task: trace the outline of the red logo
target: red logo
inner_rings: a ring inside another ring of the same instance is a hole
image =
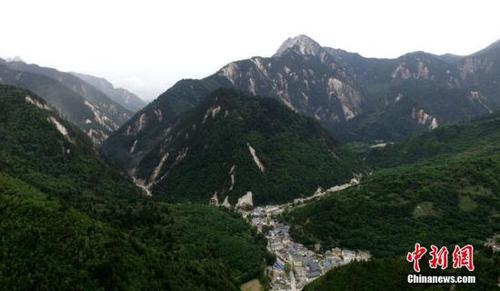
[[[473,271],[475,268],[473,260],[473,253],[474,249],[472,245],[468,244],[463,247],[456,245],[454,250],[452,254],[453,262],[453,268],[458,269],[464,267],[466,267],[469,271]],[[448,267],[448,258],[449,252],[446,246],[439,248],[435,245],[431,245],[429,254],[431,258],[428,263],[430,268],[435,269],[439,267],[443,270]],[[407,262],[413,263],[413,268],[415,272],[420,272],[420,267],[419,262],[422,257],[427,253],[427,249],[416,242],[414,252],[408,252],[406,258]]]
[[[427,251],[428,250],[424,247],[421,247],[419,243],[416,243],[415,245],[415,249],[413,252],[409,252],[407,255],[407,258],[406,258],[408,262],[413,262],[413,268],[415,271],[416,272],[420,272],[420,270],[419,261],[422,257]]]
[[[452,253],[453,259],[453,268],[461,268],[465,266],[469,271],[473,271],[475,268],[473,261],[473,250],[474,250],[472,245],[469,244],[461,248],[457,245],[455,245],[455,248],[453,254]]]
[[[431,249],[430,254],[432,258],[429,260],[429,264],[430,268],[435,269],[439,266],[440,266],[442,270],[446,269],[448,266],[448,252],[449,254],[447,247],[442,247],[442,248],[438,250],[438,247],[434,245],[431,245]]]

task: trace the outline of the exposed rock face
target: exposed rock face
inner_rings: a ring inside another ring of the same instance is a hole
[[[142,131],[145,127],[147,122],[147,116],[145,113],[141,113],[138,120],[137,120],[130,125],[127,126],[126,134],[129,135],[136,135]]]
[[[253,201],[252,192],[250,191],[249,190],[246,194],[239,198],[237,203],[236,206],[238,208],[251,208],[255,205],[253,205]]]
[[[392,71],[391,78],[396,80],[418,80],[423,81],[436,82],[439,84],[445,84],[451,88],[456,88],[462,86],[460,75],[460,71],[456,66],[437,56],[422,52],[416,52],[407,54],[397,59],[395,63],[396,67]]]
[[[55,125],[56,129],[65,137],[68,137],[69,134],[67,129],[54,117],[50,116],[47,120],[51,123]]]
[[[254,148],[249,144],[247,144],[248,147],[251,155],[256,165],[263,174],[265,172],[265,168],[264,166],[258,157]]]
[[[329,96],[334,96],[339,100],[345,119],[349,120],[355,117],[359,114],[361,110],[362,100],[361,94],[350,86],[335,78],[330,78],[328,81],[328,92]]]
[[[46,104],[43,104],[37,100],[28,95],[25,98],[25,100],[26,102],[31,104],[39,108],[45,110],[49,111],[53,110]]]
[[[420,125],[426,126],[430,129],[434,129],[438,127],[439,125],[437,119],[433,116],[427,113],[422,109],[418,109],[414,108],[413,107],[411,117]]]
[[[116,102],[132,112],[136,112],[142,108],[147,104],[134,94],[127,90],[122,88],[115,88],[114,85],[107,80],[103,78],[93,76],[85,74],[77,73],[72,72],[72,74],[93,86]]]
[[[414,73],[408,68],[404,62],[398,65],[398,67],[394,70],[392,74],[392,78],[398,78],[403,79],[403,80],[412,78],[416,79],[429,80],[430,78],[429,73],[429,69],[426,65],[426,64],[419,60],[418,63],[417,69]]]
[[[304,55],[315,55],[319,54],[322,48],[318,43],[311,38],[305,35],[300,35],[293,38],[288,38],[280,47],[277,51],[274,56],[277,57],[282,56],[286,51],[290,49],[295,50],[299,52]]]
[[[470,95],[468,95],[469,100],[470,100],[479,104],[485,108],[489,113],[493,113],[493,110],[492,110],[490,105],[488,105],[489,101],[487,97],[483,96],[479,91],[470,91]]]
[[[332,57],[319,46],[306,46],[298,40],[292,39],[289,44],[282,45],[287,49],[282,49],[272,58],[266,58],[256,57],[249,60],[241,61],[229,64],[221,69],[216,75],[225,78],[234,86],[252,93],[276,98],[292,110],[315,118],[328,126],[334,123],[343,122],[352,118],[362,112],[362,95],[352,77],[336,64]]]
[[[127,155],[131,157],[125,169],[146,192],[155,195],[162,195],[174,201],[184,201],[210,203],[227,207],[249,207],[259,204],[288,201],[315,190],[318,185],[327,185],[335,181],[343,182],[350,178],[352,171],[350,160],[336,145],[326,132],[313,120],[299,115],[272,98],[256,97],[231,89],[219,89],[210,94],[204,102],[191,111],[183,113],[165,128],[163,123],[156,123],[157,128],[152,131],[151,125],[155,120],[149,112],[141,112],[139,118],[129,124],[126,137],[132,137],[131,142],[127,149]]]
[[[0,83],[3,83],[27,89],[35,93],[49,103],[51,107],[55,109],[71,122],[82,129],[92,140],[96,144],[102,143],[113,131],[117,129],[131,117],[132,113],[114,101],[105,94],[86,82],[71,74],[63,72],[53,69],[25,63],[21,61],[15,61],[7,62],[0,59]]]
[[[417,52],[406,54],[396,59],[369,59],[356,54],[337,49],[323,47],[307,36],[302,35],[286,40],[272,58],[255,58],[228,64],[215,75],[227,80],[234,86],[252,93],[276,98],[292,110],[312,117],[319,121],[327,128],[342,136],[345,130],[357,132],[358,123],[366,127],[366,118],[373,120],[373,117],[404,112],[405,116],[393,117],[406,119],[409,123],[397,130],[409,134],[423,128],[433,129],[442,123],[453,122],[489,113],[496,104],[500,104],[500,80],[496,79],[485,82],[478,75],[494,76],[495,68],[500,67],[493,59],[492,52],[500,51],[500,47],[492,46],[483,52],[466,57],[452,56],[438,56],[422,52]],[[427,125],[412,116],[411,111],[412,106],[432,108],[434,118]],[[414,104],[408,107],[407,101],[397,105],[387,102],[387,98],[399,99],[392,94],[397,90],[396,94],[407,95]],[[379,127],[386,121],[377,120],[370,126]],[[468,93],[472,90],[478,94],[473,96]],[[379,128],[374,128],[373,132],[378,132]],[[417,121],[412,124],[410,120]]]
[[[103,147],[103,154],[117,166],[130,170],[160,143],[174,141],[180,137],[169,132],[180,115],[195,108],[214,90],[224,87],[231,87],[257,95],[270,97],[279,101],[294,112],[313,118],[337,137],[344,140],[366,141],[383,140],[393,141],[405,138],[418,131],[426,131],[450,123],[481,116],[497,109],[500,102],[500,47],[493,46],[470,56],[463,57],[451,55],[439,56],[423,52],[409,53],[395,59],[380,59],[368,58],[339,49],[323,47],[306,35],[287,39],[272,58],[256,57],[227,64],[214,74],[201,80],[181,80],[138,113],[115,133],[109,139]],[[229,113],[226,109],[214,107],[206,110],[203,117],[204,124]],[[193,132],[183,133],[183,139],[189,139]],[[202,125],[193,123],[193,130]]]

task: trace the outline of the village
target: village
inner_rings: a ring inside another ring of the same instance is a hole
[[[314,251],[307,248],[303,245],[292,240],[289,233],[290,227],[285,223],[278,219],[280,215],[294,207],[299,207],[305,203],[320,198],[325,195],[340,191],[358,183],[359,179],[353,179],[349,183],[342,185],[333,187],[325,191],[319,189],[311,196],[307,198],[297,199],[292,203],[256,207],[250,210],[241,210],[242,215],[253,225],[260,231],[264,233],[268,241],[267,247],[269,251],[276,255],[276,261],[273,266],[268,268],[268,273],[271,279],[271,290],[300,290],[307,284],[333,268],[348,264],[354,261],[361,261],[370,259],[370,254],[365,251],[335,248],[320,252]]]

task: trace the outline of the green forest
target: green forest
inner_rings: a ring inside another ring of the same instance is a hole
[[[498,147],[500,136],[495,128],[499,125],[500,119],[497,114],[474,122],[442,128],[381,149],[373,149],[366,154],[366,163],[375,171],[359,185],[312,204],[295,209],[285,218],[292,223],[292,234],[309,245],[319,243],[326,248],[338,245],[353,248],[369,250],[376,256],[388,256],[401,255],[417,241],[445,244],[468,242],[478,244],[489,236],[500,230],[500,179],[498,175],[500,168],[500,154]]]
[[[364,161],[373,172],[370,176],[364,178],[361,184],[305,206],[295,208],[283,218],[292,225],[291,232],[293,237],[311,247],[318,243],[325,249],[333,247],[368,250],[374,257],[370,262],[353,264],[335,269],[308,286],[305,290],[372,290],[409,289],[409,285],[401,281],[409,271],[410,264],[399,258],[412,249],[415,242],[447,246],[470,243],[481,250],[485,240],[500,231],[500,158],[498,129],[500,118],[497,113],[478,120],[444,127],[382,148],[372,148],[353,143],[350,148],[365,156]],[[457,290],[493,290],[500,274],[498,254],[490,254],[482,250],[477,257],[479,283],[472,286],[460,285]],[[441,290],[450,286],[431,286],[414,287]]]
[[[175,205],[166,203],[160,199],[146,198],[121,174],[107,167],[98,159],[90,141],[81,132],[59,117],[55,111],[40,109],[24,100],[27,95],[41,104],[46,103],[29,92],[6,86],[0,86],[0,225],[0,285],[7,290],[24,290],[28,289],[51,290],[77,289],[82,290],[213,290],[218,289],[237,290],[242,283],[257,277],[265,283],[264,268],[275,260],[265,249],[265,238],[245,223],[238,214],[197,204]],[[67,136],[61,134],[49,120],[50,116],[56,118],[68,132]]]
[[[227,195],[229,202],[233,205],[248,191],[252,191],[254,204],[259,205],[287,202],[294,198],[311,195],[320,186],[327,188],[350,180],[354,172],[363,171],[357,164],[355,157],[341,148],[315,120],[300,115],[292,111],[275,99],[250,96],[240,91],[229,89],[220,89],[213,92],[194,110],[184,113],[174,124],[164,142],[142,158],[137,168],[137,175],[147,180],[163,156],[169,154],[158,177],[166,177],[156,183],[152,189],[153,194],[167,196],[172,202],[194,202],[207,203],[216,191],[221,203]],[[264,166],[264,171],[259,170],[249,151],[249,146],[255,149],[256,155]],[[234,182],[233,186],[229,173],[234,165]],[[217,114],[210,114],[214,108],[218,108]]]
[[[309,246],[319,243],[325,248],[340,246],[350,248],[368,250],[375,256],[388,256],[401,255],[417,242],[440,244],[469,243],[477,244],[500,229],[500,217],[498,213],[500,207],[500,186],[498,174],[500,170],[500,154],[482,158],[463,158],[440,163],[418,164],[377,171],[360,185],[330,196],[317,202],[293,210],[286,219],[292,224],[291,234]]]
[[[381,258],[375,259],[365,262],[355,262],[350,264],[333,270],[309,284],[302,290],[307,291],[325,291],[348,290],[370,291],[401,290],[450,290],[450,284],[409,284],[407,281],[408,274],[415,274],[410,264],[403,257],[393,257],[391,258]],[[472,284],[454,284],[451,290],[496,290],[498,277],[500,270],[500,254],[495,254],[490,251],[482,251],[475,254],[475,262],[478,267],[473,273],[466,270],[456,270],[449,267],[445,270],[431,270],[428,265],[425,259],[421,260],[421,275],[443,276],[476,276],[476,283]]]

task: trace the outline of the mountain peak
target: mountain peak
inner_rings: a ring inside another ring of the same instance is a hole
[[[293,49],[301,54],[306,55],[315,55],[320,51],[321,47],[316,41],[309,37],[303,34],[302,34],[295,37],[286,39],[277,51],[274,56],[279,56],[283,55],[283,53],[289,49]]]

